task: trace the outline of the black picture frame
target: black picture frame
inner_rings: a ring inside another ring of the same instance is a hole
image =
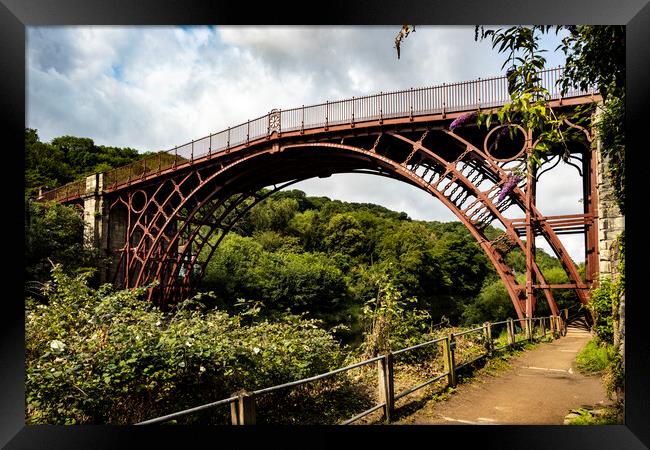
[[[7,242],[21,242],[24,206],[19,168],[24,164],[23,157],[25,114],[25,27],[42,25],[265,24],[398,24],[402,23],[460,25],[529,23],[542,24],[626,24],[627,60],[627,195],[626,234],[627,238],[626,291],[626,425],[585,427],[575,426],[487,426],[281,427],[227,427],[223,428],[172,426],[149,427],[85,426],[26,426],[24,422],[24,309],[22,289],[23,266],[8,263],[4,272],[6,286],[0,324],[0,443],[6,449],[82,448],[193,448],[201,445],[238,448],[334,448],[349,444],[390,448],[395,446],[448,445],[456,447],[551,449],[630,449],[650,447],[649,340],[646,336],[648,315],[644,310],[643,277],[650,267],[644,255],[648,250],[643,223],[644,171],[646,115],[650,45],[650,6],[647,0],[613,2],[609,0],[541,1],[523,0],[467,1],[374,1],[311,3],[283,2],[258,5],[241,2],[174,0],[0,0],[0,113],[8,131],[3,135],[5,166],[4,204],[7,210],[4,236]],[[23,248],[6,246],[6,260],[12,260]]]

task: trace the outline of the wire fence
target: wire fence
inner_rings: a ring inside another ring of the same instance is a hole
[[[357,123],[398,118],[457,112],[503,105],[509,101],[508,81],[505,75],[429,87],[388,92],[284,110],[275,109],[265,115],[219,132],[201,138],[169,150],[158,152],[122,167],[105,172],[104,189],[112,190],[151,175],[215,155],[243,145],[249,145],[269,138],[274,133],[294,132],[343,125],[353,126]],[[572,88],[563,94],[557,83],[562,77],[563,67],[542,70],[538,73],[541,86],[548,90],[548,100],[554,100],[594,93],[594,89],[587,91]],[[42,194],[38,199],[65,201],[84,194],[83,188],[73,182]]]
[[[202,411],[226,405],[230,405],[230,423],[234,425],[250,425],[258,423],[258,407],[272,408],[290,395],[287,391],[331,379],[354,370],[371,369],[373,364],[377,370],[366,370],[353,378],[361,383],[375,386],[371,404],[366,400],[364,410],[338,422],[343,425],[351,424],[376,412],[381,412],[383,418],[389,423],[394,416],[396,401],[437,382],[446,381],[446,386],[452,387],[456,385],[458,371],[494,354],[499,351],[526,342],[538,340],[547,336],[557,338],[566,335],[566,321],[568,310],[564,309],[562,315],[521,319],[510,319],[492,323],[486,322],[482,326],[449,334],[421,343],[351,364],[335,370],[310,377],[252,391],[241,391],[228,398],[141,422],[135,425],[163,424]],[[413,386],[402,386],[401,391],[395,393],[396,367],[396,358],[417,350],[428,350],[428,355],[418,354],[430,363],[426,378]],[[318,390],[317,396],[330,394],[343,384]],[[277,397],[264,399],[269,394]],[[302,414],[310,414],[302,408]]]

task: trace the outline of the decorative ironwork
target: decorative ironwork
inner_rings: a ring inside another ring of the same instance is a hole
[[[280,111],[277,109],[273,109],[269,114],[269,134],[273,133],[274,132],[280,132],[281,116]]]

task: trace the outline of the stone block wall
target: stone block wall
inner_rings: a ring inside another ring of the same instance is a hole
[[[598,160],[597,171],[598,203],[598,240],[599,262],[599,271],[600,277],[607,277],[613,280],[618,274],[618,258],[619,254],[617,238],[625,228],[625,218],[621,213],[616,202],[613,191],[607,172],[607,161],[598,148],[597,155]]]

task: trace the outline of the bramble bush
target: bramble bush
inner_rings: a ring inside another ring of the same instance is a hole
[[[206,309],[196,300],[185,301],[173,312],[163,312],[140,298],[146,288],[116,291],[108,284],[94,290],[87,285],[89,273],[71,277],[55,265],[52,285],[46,292],[47,302],[43,303],[27,299],[26,312],[26,394],[28,424],[129,424],[228,397],[242,389],[253,390],[307,377],[339,367],[342,361],[341,347],[329,332],[318,327],[318,322],[287,314],[272,322],[245,315],[230,315],[217,309]],[[224,422],[229,410],[223,407],[220,416],[201,416],[201,421]],[[191,423],[197,416],[180,420]]]

